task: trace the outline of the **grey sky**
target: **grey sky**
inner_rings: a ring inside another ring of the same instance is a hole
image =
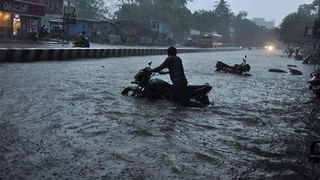
[[[244,11],[248,12],[248,18],[257,17],[262,17],[268,20],[275,20],[277,26],[281,23],[284,17],[290,13],[295,12],[301,3],[302,4],[310,3],[314,0],[226,0],[230,6],[233,12],[237,14],[240,11]],[[215,4],[216,0],[193,0],[193,2],[188,4],[188,8],[193,11],[201,9],[213,9]]]

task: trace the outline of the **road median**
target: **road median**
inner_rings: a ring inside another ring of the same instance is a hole
[[[119,57],[140,56],[163,55],[167,53],[165,48],[120,48],[116,49],[86,48],[55,48],[51,49],[45,48],[0,48],[0,62],[26,62],[49,61],[62,61],[79,59],[92,58],[104,58]],[[178,48],[178,53],[195,53],[208,52],[231,51],[237,51],[242,49],[240,48]]]

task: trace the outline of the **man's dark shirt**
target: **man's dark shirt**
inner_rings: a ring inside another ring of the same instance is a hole
[[[161,65],[154,69],[153,70],[154,72],[158,72],[165,68],[168,68],[169,70],[170,76],[171,82],[172,80],[173,85],[177,85],[182,83],[186,83],[187,85],[187,80],[184,73],[184,70],[181,58],[177,56],[170,56],[166,58],[166,59]]]

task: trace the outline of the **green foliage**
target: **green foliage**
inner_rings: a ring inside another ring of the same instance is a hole
[[[216,17],[217,21],[217,25],[216,30],[219,34],[223,35],[224,40],[225,42],[229,42],[231,41],[230,36],[230,30],[233,13],[232,15],[231,11],[229,7],[230,7],[225,0],[221,0],[218,2],[216,2],[214,13]]]
[[[298,12],[298,13],[310,16],[314,16],[316,14],[316,10],[317,10],[315,6],[312,4],[304,4],[300,6],[299,5]]]
[[[210,32],[214,31],[216,26],[217,26],[217,18],[214,13],[213,11],[207,11],[201,10],[193,13],[190,19],[189,23],[190,23],[189,27],[192,29],[196,29],[201,31],[204,32]]]
[[[155,21],[168,23],[177,37],[177,35],[182,35],[192,29],[198,30],[202,32],[212,32],[214,31],[222,35],[225,43],[232,43],[246,46],[261,45],[269,38],[268,31],[259,27],[246,18],[247,14],[246,12],[241,12],[237,15],[234,15],[231,11],[230,7],[225,0],[220,0],[214,3],[212,10],[202,10],[191,13],[186,7],[187,2],[192,0],[118,0],[119,5],[119,9],[114,15],[119,19],[132,19],[141,21],[148,23]],[[234,29],[235,38],[231,38],[230,29]]]
[[[251,21],[247,19],[244,19],[244,14],[239,14],[233,22],[233,23],[235,30],[235,41],[239,44],[243,46],[248,46],[256,44],[255,40],[258,35],[259,35],[260,29],[258,26]]]
[[[265,44],[271,42],[275,42],[276,40],[275,35],[272,30],[267,29],[263,28],[260,27],[250,20],[246,19],[246,17],[248,13],[243,11],[236,15],[232,21],[232,24],[235,30],[235,43],[241,46],[265,46]]]
[[[223,20],[230,20],[231,15],[232,15],[231,11],[229,7],[230,7],[225,0],[220,0],[220,1],[215,3],[218,3],[215,6],[215,11],[214,11],[216,16],[220,19]]]
[[[314,19],[318,16],[318,12],[317,12],[319,4],[319,0],[314,0],[312,3],[299,6],[298,11],[295,13],[289,14],[289,15],[285,17],[278,30],[278,32],[280,36],[280,40],[287,44],[292,45],[301,45],[306,41],[304,38],[304,31],[306,26],[313,26],[314,22]]]
[[[306,26],[309,26],[313,24],[314,19],[307,14],[305,14],[297,12],[298,13],[293,13],[286,16],[281,25],[279,30],[280,36],[280,40],[287,44],[292,45],[301,45],[304,41],[304,30]]]
[[[127,0],[120,3],[120,8],[115,14],[118,19],[126,19],[128,18],[143,21],[147,23],[151,23],[152,21],[165,22],[171,26],[175,32],[180,32],[188,28],[188,18],[192,13],[186,8],[187,0]]]
[[[79,18],[92,19],[105,19],[108,12],[107,8],[106,8],[104,0],[80,0],[77,7],[76,8],[77,15]]]
[[[197,11],[192,15],[191,20],[190,26],[191,28],[200,30],[204,32],[210,32],[215,31],[224,36],[225,41],[229,41],[230,39],[230,31],[229,31],[231,24],[232,14],[230,10],[229,5],[223,0],[218,1],[220,2],[216,2],[215,9],[212,11],[208,11],[200,10],[202,11]]]

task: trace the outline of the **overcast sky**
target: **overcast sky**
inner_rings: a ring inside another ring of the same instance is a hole
[[[268,20],[275,20],[277,26],[281,23],[284,17],[290,13],[295,12],[301,3],[302,4],[310,3],[314,0],[226,0],[230,6],[233,12],[236,14],[240,11],[244,11],[248,12],[248,18],[257,17],[262,17]],[[193,2],[188,4],[188,8],[193,11],[201,9],[213,9],[215,4],[216,0],[193,0]]]

